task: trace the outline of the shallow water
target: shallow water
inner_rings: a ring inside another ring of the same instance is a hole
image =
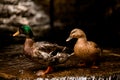
[[[49,79],[54,80],[58,79],[67,80],[86,80],[86,79],[89,80],[94,79],[92,78],[98,79],[98,78],[102,80],[105,79],[111,80],[112,79],[119,80],[120,78],[120,57],[118,56],[108,55],[111,54],[120,54],[120,49],[114,49],[110,48],[112,49],[104,49],[104,53],[102,54],[102,58],[101,62],[100,67],[99,69],[81,68],[76,66],[73,66],[72,63],[74,63],[74,59],[72,59],[72,61],[69,60],[64,64],[54,66],[54,72],[46,75],[47,76],[44,76],[44,79]],[[22,44],[14,44],[12,45],[11,45],[1,48],[0,53],[0,78],[3,79],[8,79],[17,80],[15,79],[22,80],[32,80],[34,79],[39,80],[43,79],[43,77],[37,77],[35,74],[36,71],[40,69],[44,69],[48,66],[45,65],[36,63],[32,61],[26,57],[22,55],[22,52],[23,48]]]

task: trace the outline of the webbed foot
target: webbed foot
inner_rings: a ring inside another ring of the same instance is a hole
[[[93,69],[98,69],[99,67],[94,65],[90,67]]]
[[[44,70],[40,70],[35,74],[38,76],[44,76],[49,73],[53,71],[52,67],[50,66],[49,65],[45,71]]]
[[[38,76],[45,76],[46,73],[44,72],[46,71],[40,70],[35,74]]]

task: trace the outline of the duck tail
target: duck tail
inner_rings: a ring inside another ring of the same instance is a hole
[[[75,52],[71,53],[70,55],[67,56],[69,57],[75,54],[73,53]]]

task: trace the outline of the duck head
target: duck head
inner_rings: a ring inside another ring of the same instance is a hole
[[[27,35],[25,36],[27,37],[31,37],[29,38],[33,37],[33,33],[31,29],[28,25],[23,25],[21,28],[20,26],[17,32],[13,34],[13,36],[17,36],[21,34]]]
[[[86,39],[86,35],[85,34],[81,29],[76,28],[71,31],[69,36],[66,40],[67,42],[74,38],[76,38],[79,39],[77,38],[82,39]]]

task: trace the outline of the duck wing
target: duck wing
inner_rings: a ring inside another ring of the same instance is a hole
[[[58,51],[59,52],[63,51],[64,47],[65,46],[59,46],[58,44],[46,42],[38,42],[34,43],[32,47],[33,51],[33,57],[39,57],[37,58],[47,59],[51,57],[52,56],[56,55]]]
[[[57,49],[57,50],[61,50],[65,47],[62,46],[59,46],[58,44],[47,42],[43,41],[45,42],[37,42],[33,44],[34,49],[35,48],[39,48],[38,49],[43,51],[49,53],[52,51],[53,51]]]
[[[33,49],[34,58],[37,58],[39,60],[40,59],[41,61],[41,59],[46,61],[52,64],[52,63],[57,64],[62,63],[68,60],[69,57],[71,56],[72,50],[69,49],[63,46],[59,46],[59,45],[47,42],[36,42],[35,44],[34,42]]]
[[[89,53],[90,53],[95,56],[101,56],[102,50],[95,42],[90,41],[88,42],[89,46],[88,49],[89,47]]]
[[[56,55],[51,57],[50,60],[51,63],[57,64],[61,64],[65,62],[69,59],[69,57],[73,55],[74,53],[69,54],[67,53],[61,52],[57,52],[57,54]]]

